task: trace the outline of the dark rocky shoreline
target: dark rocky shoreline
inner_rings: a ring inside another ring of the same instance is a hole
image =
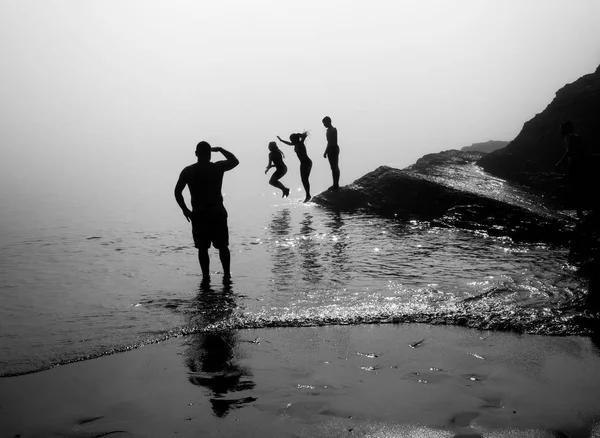
[[[314,202],[327,208],[342,210],[366,210],[404,220],[426,221],[435,226],[452,227],[483,232],[492,236],[505,236],[521,242],[539,242],[570,246],[570,262],[580,266],[579,273],[590,281],[588,302],[600,308],[600,184],[600,66],[593,72],[558,90],[555,97],[545,110],[526,122],[518,136],[506,146],[487,153],[478,151],[472,147],[426,155],[411,166],[401,170],[382,166],[337,191],[328,190],[313,197]],[[574,209],[573,192],[565,176],[555,166],[565,151],[558,125],[568,120],[574,124],[576,133],[580,135],[590,155],[590,179],[582,194],[583,206],[587,213],[583,220],[576,220],[575,216],[565,211]]]
[[[317,194],[313,199],[315,203],[328,208],[345,211],[364,210],[405,221],[412,220],[429,222],[432,226],[451,227],[483,232],[493,236],[505,236],[521,242],[538,242],[565,245],[569,242],[570,232],[574,226],[573,218],[563,212],[547,207],[546,199],[526,187],[504,181],[485,173],[475,163],[484,153],[451,150],[424,156],[411,166],[401,170],[383,165],[347,186]]]

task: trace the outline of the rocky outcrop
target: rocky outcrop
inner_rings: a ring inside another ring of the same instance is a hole
[[[480,152],[489,153],[499,149],[503,148],[510,143],[506,141],[500,141],[488,140],[490,141],[479,143],[473,143],[472,145],[461,148],[461,151],[470,152]]]
[[[588,305],[600,311],[600,129],[600,65],[594,73],[586,75],[558,90],[555,97],[545,110],[526,123],[517,137],[506,147],[482,157],[478,162],[481,167],[492,174],[523,184],[536,191],[558,208],[574,209],[578,206],[591,211],[573,232],[570,244],[570,260],[580,267],[580,275],[589,278]],[[573,123],[575,131],[581,138],[588,154],[588,174],[584,177],[586,183],[577,187],[571,186],[566,178],[555,169],[555,165],[565,153],[564,142],[559,129],[560,124],[568,120]]]
[[[590,279],[588,305],[600,311],[600,66],[593,72],[560,89],[545,110],[526,123],[517,137],[506,146],[488,153],[472,151],[480,148],[475,144],[460,151],[449,151],[424,156],[413,165],[403,170],[382,166],[351,184],[336,191],[323,192],[312,199],[320,205],[343,210],[365,209],[407,220],[424,220],[436,225],[470,229],[496,235],[506,235],[519,240],[570,244],[572,261],[581,267],[580,273]],[[589,171],[584,185],[579,184],[577,192],[554,166],[566,152],[559,125],[568,120],[572,122],[576,133],[581,137],[589,155]],[[573,220],[562,215],[559,209],[574,208],[576,196],[580,206],[591,211],[575,228]]]
[[[475,163],[485,153],[451,150],[424,156],[411,166],[403,170],[382,166],[355,181],[350,185],[318,194],[312,199],[315,203],[330,208],[341,210],[366,210],[404,220],[428,221],[438,226],[457,227],[485,232],[491,235],[506,235],[518,240],[562,243],[566,242],[565,225],[568,221],[566,217],[557,212],[547,208],[542,200],[524,188],[507,183],[482,171]]]
[[[559,129],[560,124],[567,120],[572,121],[575,129],[592,153],[600,153],[600,65],[594,73],[588,74],[558,90],[555,97],[546,109],[524,124],[523,128],[516,138],[505,147],[490,153],[480,159],[477,163],[489,173],[511,180],[518,181],[529,185],[532,175],[546,174],[544,181],[549,182],[548,191],[555,189],[558,183],[547,175],[556,172],[555,165],[565,152],[563,139]],[[537,188],[546,187],[537,177]]]

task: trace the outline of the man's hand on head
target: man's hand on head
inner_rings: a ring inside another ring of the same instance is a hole
[[[214,152],[219,152],[223,149],[220,147],[211,147],[211,151]]]

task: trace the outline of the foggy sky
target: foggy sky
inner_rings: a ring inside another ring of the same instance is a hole
[[[233,151],[243,164],[226,184],[245,184],[266,190],[267,142],[309,129],[308,154],[320,165],[316,193],[325,188],[330,175],[322,156],[326,143],[321,118],[328,114],[339,131],[343,185],[383,164],[405,167],[426,153],[460,147],[487,140],[513,140],[525,122],[548,106],[558,88],[594,70],[600,63],[600,2],[594,0],[333,1],[329,0],[187,1],[108,1],[0,0],[0,117],[0,195],[63,192],[82,198],[101,195],[117,187],[137,198],[159,187],[169,198],[181,167],[194,162],[193,149],[201,139]],[[292,149],[284,149],[289,168],[298,166]]]

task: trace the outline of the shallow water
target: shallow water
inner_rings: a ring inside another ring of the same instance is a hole
[[[141,344],[215,327],[256,327],[405,322],[447,323],[490,329],[557,335],[590,333],[585,323],[589,318],[582,305],[585,286],[567,262],[567,249],[539,244],[515,244],[511,240],[455,229],[431,227],[428,223],[401,222],[364,213],[337,213],[311,203],[301,204],[301,192],[294,198],[282,200],[272,192],[253,197],[225,197],[229,212],[233,283],[223,285],[216,251],[211,250],[212,285],[203,287],[189,227],[173,202],[148,219],[108,210],[109,216],[90,218],[88,213],[56,207],[48,210],[45,220],[21,221],[22,211],[4,211],[0,266],[0,376],[28,372],[63,363],[127,349]]]

